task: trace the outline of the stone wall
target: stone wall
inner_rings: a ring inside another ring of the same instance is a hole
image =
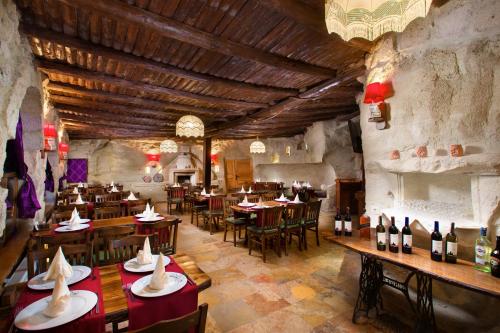
[[[6,156],[6,141],[15,137],[16,126],[23,103],[27,108],[25,113],[42,116],[42,98],[40,77],[34,68],[30,48],[25,38],[20,36],[18,31],[19,17],[14,1],[7,0],[0,3],[0,29],[2,36],[0,43],[0,165],[3,166]],[[31,135],[28,132],[27,143],[31,149],[26,151],[25,158],[29,168],[29,172],[37,188],[38,198],[43,207],[43,190],[39,189],[45,178],[45,174],[41,174],[38,168],[43,162],[39,152],[35,151],[36,134]],[[7,195],[7,189],[0,188],[0,236],[5,228],[6,212],[5,199]],[[36,214],[43,217],[43,209]],[[41,137],[41,131],[38,136]]]
[[[499,231],[500,215],[499,199],[500,191],[500,111],[500,2],[495,0],[482,0],[472,1],[456,0],[447,2],[439,8],[432,7],[427,18],[413,21],[403,33],[383,36],[376,44],[366,62],[368,73],[365,83],[392,81],[394,95],[385,101],[389,106],[387,130],[377,130],[374,123],[368,122],[369,112],[367,105],[360,103],[363,147],[366,170],[366,200],[368,212],[375,224],[379,214],[405,214],[425,225],[432,224],[431,216],[444,215],[450,209],[465,209],[471,218],[456,223],[459,230],[459,256],[471,260],[473,239],[477,237],[479,226],[488,226],[491,239]],[[498,302],[492,298],[447,285],[436,283],[433,289],[438,326],[447,331],[458,331],[468,327],[477,332],[494,331],[498,321]],[[466,156],[454,158],[449,155],[450,144],[462,144]],[[428,146],[429,158],[418,158],[415,154],[416,147],[423,145]],[[389,160],[391,150],[400,150],[401,160]],[[394,307],[402,303],[403,297],[393,296]],[[427,216],[417,204],[433,208]],[[429,233],[424,233],[422,242],[416,244],[429,244]],[[449,218],[446,222],[443,233],[448,232]],[[409,205],[402,209],[397,206],[402,203]]]

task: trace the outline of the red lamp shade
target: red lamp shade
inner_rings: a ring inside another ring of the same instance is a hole
[[[69,145],[61,142],[60,144],[59,142],[59,157],[61,160],[65,160],[68,159]]]
[[[45,123],[43,128],[44,136],[44,150],[47,151],[52,151],[56,150],[56,139],[57,135],[55,125],[50,123]]]
[[[376,82],[369,84],[366,88],[364,103],[366,104],[379,103],[384,101],[384,89],[385,91],[383,84],[382,84],[378,82]]]
[[[160,154],[152,154],[148,153],[147,155],[146,153],[147,160],[150,162],[159,162],[160,160]]]
[[[211,163],[213,164],[217,164],[218,160],[218,158],[217,154],[211,154]]]

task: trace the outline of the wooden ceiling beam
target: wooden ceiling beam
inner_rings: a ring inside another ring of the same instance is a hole
[[[335,77],[336,73],[334,69],[326,68],[310,64],[283,56],[267,52],[244,44],[238,43],[224,37],[215,35],[201,30],[189,25],[128,4],[118,0],[58,0],[71,7],[85,8],[99,12],[115,20],[123,20],[134,23],[153,31],[167,38],[190,44],[201,48],[233,57],[237,57],[288,71],[301,73],[324,78],[331,77]]]
[[[131,81],[113,76],[76,67],[44,60],[39,60],[37,66],[40,71],[47,74],[51,74],[62,75],[119,86],[120,88],[132,89],[141,92],[143,91],[148,93],[159,94],[169,97],[178,98],[182,98],[190,100],[194,103],[202,103],[214,105],[218,108],[234,110],[247,109],[253,109],[265,107],[268,104],[262,103],[248,102],[196,94],[169,88],[144,83],[140,81]]]
[[[132,133],[144,135],[155,136],[170,136],[175,134],[175,130],[161,130],[139,129],[125,129],[119,125],[112,124],[105,127],[98,126],[94,123],[83,120],[61,119],[63,123],[65,128],[70,128],[74,130],[89,131],[90,133],[95,132],[112,134],[113,133],[121,133],[128,134]],[[105,135],[103,138],[107,138]]]
[[[72,48],[101,57],[112,59],[118,62],[136,66],[157,73],[161,73],[167,75],[172,75],[184,79],[192,80],[205,85],[209,85],[233,90],[235,89],[244,93],[254,94],[266,96],[275,95],[275,99],[279,99],[296,94],[296,90],[251,84],[195,72],[178,68],[174,66],[130,54],[80,40],[61,33],[46,29],[37,26],[24,24],[22,27],[24,33],[33,38],[41,39]]]
[[[166,102],[125,95],[111,93],[98,90],[91,90],[66,84],[51,82],[46,86],[50,93],[76,94],[91,98],[103,100],[110,102],[122,104],[126,104],[129,109],[131,104],[147,112],[151,111],[151,114],[154,110],[159,115],[171,115],[174,117],[178,117],[182,114],[186,114],[187,113],[202,116],[210,116],[216,118],[222,118],[228,115],[242,115],[242,112],[234,111],[225,111],[202,108],[186,105]],[[161,110],[163,112],[157,112]]]
[[[97,127],[112,128],[117,128],[125,130],[164,131],[161,127],[148,126],[150,125],[135,124],[125,123],[120,120],[115,118],[115,122],[105,117],[91,117],[71,114],[62,112],[58,112],[59,119],[64,120],[89,124],[93,125]],[[169,126],[165,126],[165,128],[173,129],[175,127]]]

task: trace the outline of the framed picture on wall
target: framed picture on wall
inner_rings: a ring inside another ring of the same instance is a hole
[[[67,162],[67,179],[66,179],[68,183],[77,183],[81,182],[83,183],[87,183],[88,173],[88,159],[68,159]]]

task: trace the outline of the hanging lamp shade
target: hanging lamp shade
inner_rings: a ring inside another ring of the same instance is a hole
[[[146,154],[147,160],[150,162],[159,162],[160,158],[160,152],[156,149],[150,149]]]
[[[264,143],[261,141],[257,140],[253,142],[252,142],[250,146],[250,153],[257,154],[265,153],[266,152],[266,148]]]
[[[167,153],[177,153],[178,151],[178,146],[176,142],[172,140],[168,139],[160,143],[160,152]]]
[[[367,85],[364,99],[364,103],[366,104],[379,103],[384,101],[384,90],[382,85],[379,82],[375,82]]]
[[[383,34],[390,31],[401,32],[405,29],[408,24],[419,17],[425,17],[428,13],[432,0],[325,0],[325,19],[328,32],[337,34],[343,39],[347,41],[353,38],[363,38],[371,41],[377,38]]]
[[[181,117],[178,121],[176,125],[176,135],[181,137],[185,136],[186,137],[204,137],[204,125],[201,119],[195,116],[189,115]]]

